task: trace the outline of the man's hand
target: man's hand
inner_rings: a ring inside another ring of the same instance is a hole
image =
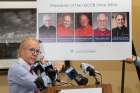
[[[129,57],[125,59],[126,62],[132,64],[130,63],[134,63],[136,60],[136,56],[132,55],[132,57]]]

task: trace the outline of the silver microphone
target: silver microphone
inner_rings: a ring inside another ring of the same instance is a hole
[[[89,76],[93,76],[95,78],[97,86],[98,85],[103,81],[102,80],[102,76],[100,72],[99,74],[99,72],[95,70],[94,66],[93,66],[90,64],[85,63],[81,63],[80,67],[83,71],[85,73],[89,74]],[[97,75],[97,74],[100,75],[101,79],[101,82],[98,80]]]

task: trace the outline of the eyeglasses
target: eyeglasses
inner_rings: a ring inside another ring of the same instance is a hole
[[[41,54],[40,49],[31,48],[27,49],[34,54],[37,53],[35,54],[40,54],[40,52]]]

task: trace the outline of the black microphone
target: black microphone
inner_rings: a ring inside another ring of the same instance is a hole
[[[43,71],[45,71],[42,64],[41,65],[40,61],[37,61],[32,65],[31,70],[33,70],[36,74],[37,75],[39,76],[37,78],[34,82],[36,85],[40,90],[40,91],[44,90],[47,86],[48,84],[48,80],[49,80],[47,76],[46,74],[45,76],[45,72]]]
[[[71,65],[69,60],[66,60],[64,64],[64,68],[63,66],[64,71],[68,76],[71,80],[75,80],[78,85],[86,85],[88,83],[88,79],[80,74],[78,74],[78,73]]]
[[[36,58],[35,62],[31,67],[31,68],[38,76],[42,75],[40,74],[45,71],[43,67],[42,61],[44,57],[42,53],[40,52],[38,56]]]
[[[53,84],[54,86],[57,79],[57,75],[58,71],[55,69],[54,68],[52,64],[48,62],[48,63],[43,65],[43,66],[45,70],[46,75],[51,79],[52,86]]]
[[[36,61],[31,67],[32,70],[38,75],[39,75],[46,70],[43,69],[45,68],[43,68],[41,63],[39,62],[41,61]]]
[[[95,70],[94,66],[91,65],[86,63],[81,63],[80,67],[84,72],[89,74],[89,76],[93,76],[95,78],[97,86],[98,84],[99,86],[100,82],[98,79],[97,80],[96,73],[100,75],[102,75],[100,73]]]

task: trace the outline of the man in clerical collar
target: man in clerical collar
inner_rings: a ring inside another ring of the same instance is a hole
[[[52,22],[56,19],[52,19],[52,17],[48,14],[44,15],[43,14],[42,22],[43,20],[43,24],[40,28],[39,26],[39,37],[42,38],[53,38],[51,37],[55,38],[56,36],[56,28],[53,24],[52,26]],[[53,16],[54,16],[54,15],[53,14]]]
[[[118,38],[118,41],[128,41],[129,39],[129,30],[127,26],[125,25],[126,19],[124,14],[119,13],[119,14],[116,15],[115,19],[116,23],[116,27],[112,29],[112,37],[113,39],[112,40],[116,39],[117,40]],[[128,21],[128,20],[127,19],[127,21]],[[128,24],[127,23],[127,25],[128,25]],[[116,38],[113,38],[114,37]]]

